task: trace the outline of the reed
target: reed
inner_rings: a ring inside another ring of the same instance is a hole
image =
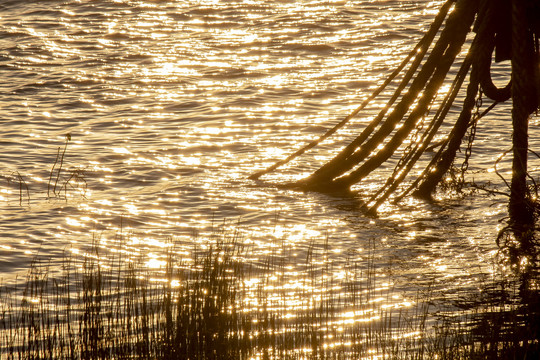
[[[87,182],[85,169],[78,167],[68,167],[65,162],[66,154],[68,145],[71,140],[71,134],[65,134],[65,141],[63,149],[58,146],[56,157],[50,170],[46,171],[42,169],[33,174],[19,171],[13,171],[4,174],[0,172],[0,181],[5,183],[6,190],[4,198],[9,203],[13,200],[17,200],[20,207],[31,205],[32,200],[45,198],[49,200],[58,199],[68,200],[68,193],[74,191],[85,198],[88,186]],[[41,177],[47,178],[46,187],[45,182],[38,179]]]
[[[309,245],[303,268],[291,270],[290,254],[285,247],[269,255],[257,266],[244,260],[249,250],[243,247],[238,237],[218,237],[204,250],[194,249],[189,260],[169,250],[166,267],[157,270],[145,267],[142,261],[129,261],[120,257],[105,262],[97,244],[81,259],[71,255],[66,257],[60,270],[56,270],[45,262],[35,261],[22,285],[1,285],[0,290],[0,346],[2,359],[328,359],[537,359],[539,352],[539,325],[538,289],[530,288],[528,302],[516,303],[515,299],[525,294],[512,283],[500,284],[484,291],[486,298],[464,301],[459,312],[455,306],[445,309],[433,307],[433,292],[430,288],[419,291],[407,306],[393,303],[391,297],[395,293],[390,284],[381,284],[371,256],[360,259],[351,257],[344,265],[336,265],[330,260],[328,246]],[[296,270],[306,275],[299,277]]]

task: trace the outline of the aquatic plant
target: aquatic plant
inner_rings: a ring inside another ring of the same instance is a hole
[[[77,169],[69,171],[67,179],[64,179],[62,186],[57,190],[58,184],[62,171],[62,169],[66,152],[69,141],[71,141],[71,134],[69,133],[65,135],[65,141],[64,148],[60,154],[61,148],[58,146],[57,155],[54,162],[49,174],[49,178],[47,186],[47,198],[51,197],[51,186],[52,188],[52,194],[59,197],[64,189],[64,195],[67,191],[67,186],[73,181],[79,184],[82,184],[85,189],[87,186],[83,170]],[[53,184],[54,171],[57,164],[59,165],[56,171],[56,176]]]
[[[165,268],[150,269],[141,262],[127,261],[121,257],[106,260],[95,243],[81,260],[67,255],[61,270],[55,271],[46,263],[35,261],[23,285],[0,286],[0,353],[2,359],[356,359],[479,359],[508,358],[509,354],[518,355],[520,359],[536,359],[540,348],[538,327],[539,321],[538,288],[529,288],[529,301],[518,302],[515,282],[491,284],[482,298],[468,299],[443,307],[434,307],[434,295],[431,289],[421,291],[401,305],[391,301],[392,288],[379,282],[371,257],[361,260],[351,258],[340,270],[346,277],[336,277],[336,270],[328,257],[328,246],[309,245],[305,264],[307,276],[292,290],[285,285],[298,281],[287,262],[287,252],[270,254],[259,268],[242,261],[249,250],[242,247],[237,237],[228,241],[218,240],[205,249],[194,249],[190,257],[179,257],[170,249]]]
[[[58,146],[56,157],[48,175],[46,194],[47,199],[58,198],[62,198],[67,199],[68,187],[79,191],[84,198],[87,188],[86,173],[84,169],[80,168],[70,168],[66,169],[64,162],[69,141],[71,141],[71,134],[65,134],[65,142],[63,150]],[[23,206],[24,201],[26,197],[26,204],[29,206],[31,202],[31,196],[40,195],[46,190],[31,188],[26,179],[31,176],[27,174],[23,175],[18,171],[14,171],[7,175],[0,174],[0,178],[5,178],[8,188],[16,188],[18,192],[18,198],[19,206]],[[6,192],[11,194],[11,191]]]
[[[233,262],[234,249],[226,246],[217,246],[207,251],[203,257],[197,257],[192,264],[170,261],[163,274],[156,274],[142,265],[124,261],[120,258],[106,265],[100,259],[98,246],[94,246],[81,264],[67,256],[61,272],[54,275],[46,264],[34,263],[22,288],[4,285],[1,289],[0,338],[1,357],[7,359],[23,358],[46,359],[116,359],[120,358],[163,359],[185,359],[240,358],[250,348],[242,344],[240,328],[245,321],[241,312],[236,311],[236,284],[241,278],[238,273],[238,263]],[[152,276],[160,276],[163,281],[151,281]]]

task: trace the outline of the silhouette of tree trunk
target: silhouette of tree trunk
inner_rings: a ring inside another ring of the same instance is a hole
[[[513,105],[512,114],[513,136],[513,157],[512,170],[511,193],[509,205],[509,213],[512,224],[519,238],[523,238],[523,234],[533,222],[532,204],[528,196],[527,175],[528,135],[528,118],[538,107],[538,54],[535,54],[533,34],[530,29],[527,14],[526,1],[512,0],[512,97]]]

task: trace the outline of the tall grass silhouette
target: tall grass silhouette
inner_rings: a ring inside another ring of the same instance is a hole
[[[391,298],[395,293],[390,285],[381,283],[370,256],[361,260],[351,258],[340,270],[342,276],[338,277],[328,254],[328,246],[309,245],[303,271],[307,276],[294,279],[287,262],[287,253],[271,253],[257,265],[244,260],[249,249],[243,247],[238,238],[215,237],[215,241],[203,250],[195,248],[190,257],[181,258],[173,251],[169,252],[165,267],[150,270],[144,263],[118,258],[105,263],[96,244],[82,259],[67,255],[60,271],[39,260],[34,263],[22,285],[0,287],[0,346],[2,359],[358,359],[500,359],[505,358],[536,359],[538,354],[538,299],[525,305],[508,301],[509,291],[498,284],[483,297],[457,311],[433,307],[433,294],[430,288],[420,291],[407,303],[397,303]]]

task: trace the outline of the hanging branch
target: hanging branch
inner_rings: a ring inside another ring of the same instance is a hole
[[[362,110],[382,92],[406,66],[413,57],[415,59],[413,63],[400,84],[389,103],[390,107],[408,83],[425,55],[430,45],[441,26],[451,6],[455,0],[448,0],[442,7],[428,31],[415,47],[387,79],[357,108],[353,112],[324,134],[290,155],[285,159],[281,160],[264,170],[252,174],[249,179],[255,180],[267,174],[288,163],[297,157],[301,155],[332,135],[338,130],[344,126]],[[367,128],[375,128],[380,120],[371,123]]]
[[[478,92],[478,82],[473,81],[471,76],[468,93],[464,102],[463,109],[454,127],[448,137],[441,143],[438,151],[432,158],[429,164],[407,189],[395,198],[394,202],[399,202],[412,191],[416,189],[414,195],[419,198],[430,199],[436,185],[442,180],[442,176],[447,172],[454,160],[457,151],[471,121],[470,120],[476,94],[474,91]],[[477,121],[489,113],[499,102],[494,102],[478,116]],[[460,138],[461,131],[463,134]]]
[[[283,186],[292,188],[325,192],[345,191],[365,178],[388,161],[395,153],[402,152],[391,176],[367,201],[366,208],[372,213],[393,195],[428,148],[439,146],[438,150],[417,178],[400,194],[394,197],[395,202],[410,194],[429,199],[453,163],[468,129],[472,129],[464,164],[469,158],[477,122],[499,103],[513,98],[513,172],[509,210],[511,217],[522,218],[529,224],[532,211],[526,210],[527,182],[527,123],[529,115],[538,108],[540,101],[540,5],[533,1],[481,0],[449,0],[443,6],[429,30],[415,48],[382,85],[351,114],[319,138],[283,160],[249,177],[256,179],[299,156],[333,134],[379,95],[401,72],[405,71],[392,96],[374,119],[352,141],[330,160],[306,178]],[[432,118],[426,122],[426,117],[470,33],[473,23],[476,34],[448,92]],[[431,144],[447,116],[467,77],[469,78],[462,110],[442,144]],[[491,76],[491,64],[493,52],[497,61],[512,60],[512,80],[500,89],[493,83]],[[480,92],[495,102],[481,113]],[[411,143],[401,151],[407,138],[411,138]],[[466,165],[461,168],[462,174],[467,170]],[[449,13],[452,4],[455,8]],[[432,44],[438,34],[438,39]]]
[[[298,187],[311,190],[326,191],[333,191],[347,188],[359,181],[392,155],[414,127],[417,121],[425,112],[432,102],[436,93],[465,40],[467,34],[474,19],[475,8],[470,6],[464,6],[464,1],[458,1],[454,10],[450,15],[446,25],[423,66],[400,101],[375,133],[368,139],[373,129],[369,126],[339,154],[308,178],[297,183]],[[387,144],[377,155],[367,160],[365,164],[348,175],[338,178],[365,159],[384,142],[404,117],[414,102],[418,104]],[[384,108],[375,120],[380,121],[386,114],[390,104]]]
[[[379,191],[372,196],[367,203],[369,208],[369,212],[374,212],[383,202],[387,200],[390,196],[403,181],[424,152],[438,131],[458,94],[471,66],[471,56],[467,56],[460,69],[453,83],[450,91],[447,95],[422,137],[418,142],[412,143],[413,147],[410,152],[400,159],[400,161],[394,170],[393,175],[389,178],[384,186],[379,189]]]

